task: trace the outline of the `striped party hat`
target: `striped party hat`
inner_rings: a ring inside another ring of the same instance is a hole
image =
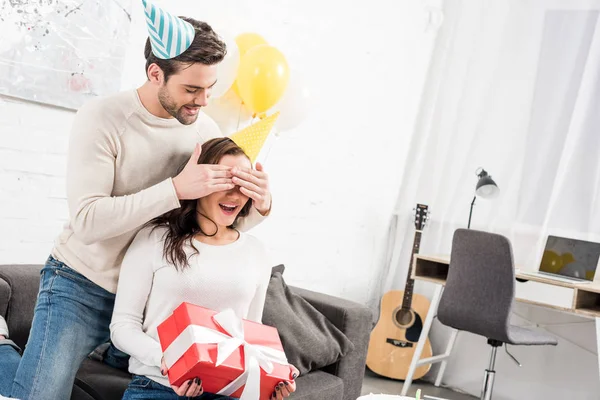
[[[142,0],[145,12],[148,31],[153,53],[157,57],[161,59],[170,59],[178,56],[188,49],[192,42],[195,34],[195,29],[191,24],[163,10],[159,7],[153,4],[148,0]]]
[[[234,141],[237,145],[243,149],[250,159],[252,164],[255,162],[262,148],[276,121],[279,116],[279,112],[263,119],[258,122],[243,129],[231,135],[230,139]]]

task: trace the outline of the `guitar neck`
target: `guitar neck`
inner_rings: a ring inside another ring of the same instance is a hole
[[[414,285],[414,281],[411,277],[414,258],[415,254],[418,254],[420,246],[422,232],[421,230],[417,230],[414,237],[411,255],[407,276],[405,287],[403,300],[402,304],[402,308],[406,310],[410,309],[412,305],[412,298]]]

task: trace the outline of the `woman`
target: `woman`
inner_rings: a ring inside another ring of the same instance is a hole
[[[150,222],[136,237],[125,255],[121,269],[111,328],[111,339],[117,348],[130,355],[129,370],[134,376],[124,396],[123,400],[158,399],[177,399],[181,396],[203,399],[227,399],[223,396],[203,392],[201,376],[186,382],[179,387],[171,387],[166,376],[167,372],[157,334],[157,327],[184,301],[218,311],[231,307],[239,317],[257,322],[261,321],[271,267],[264,245],[257,239],[233,228],[236,219],[249,213],[252,202],[238,185],[231,190],[214,193],[198,200],[183,200],[180,207]],[[198,163],[223,165],[231,168],[252,169],[250,160],[240,147],[228,138],[219,138],[204,142]],[[279,383],[270,399],[283,399],[295,390],[295,381]]]

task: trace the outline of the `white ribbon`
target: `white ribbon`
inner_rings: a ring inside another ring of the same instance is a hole
[[[265,346],[250,344],[244,339],[243,321],[229,308],[213,316],[213,318],[221,328],[230,335],[205,327],[196,325],[189,325],[169,346],[164,353],[165,363],[169,369],[178,361],[193,344],[217,344],[218,348],[216,366],[221,365],[237,348],[242,347],[245,361],[245,371],[233,381],[216,394],[229,396],[245,385],[240,400],[259,400],[260,394],[260,368],[270,374],[274,369],[273,362],[284,365],[288,365],[287,359],[284,352]]]

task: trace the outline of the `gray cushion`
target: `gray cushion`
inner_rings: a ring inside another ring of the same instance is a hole
[[[296,382],[296,391],[290,397],[291,400],[342,400],[344,393],[344,385],[342,380],[338,377],[322,371],[314,371],[298,378]]]
[[[510,340],[508,343],[515,345],[557,345],[558,341],[555,337],[547,333],[542,330],[535,330],[517,326],[511,325],[509,327],[509,335]]]
[[[331,322],[314,307],[300,296],[296,294],[285,284],[282,274],[282,266],[273,269],[267,293],[262,320],[265,325],[277,327],[283,347],[289,362],[299,369],[301,375],[311,371],[319,369],[334,363],[354,349],[353,343]]]
[[[7,315],[8,307],[11,294],[11,289],[8,283],[4,279],[0,279],[0,315],[6,319]]]
[[[356,400],[360,395],[364,375],[368,345],[371,331],[375,325],[374,321],[376,313],[372,309],[352,301],[295,287],[290,287],[293,292],[305,299],[345,334],[354,345],[355,349],[337,362],[322,369],[324,371],[339,377],[344,381],[344,400]]]
[[[120,399],[127,388],[132,376],[126,372],[118,370],[100,362],[89,359],[84,360],[77,374],[75,382],[75,386],[83,391],[93,398],[99,400],[105,400]]]
[[[88,393],[79,387],[75,385],[73,387],[70,400],[97,400]]]

